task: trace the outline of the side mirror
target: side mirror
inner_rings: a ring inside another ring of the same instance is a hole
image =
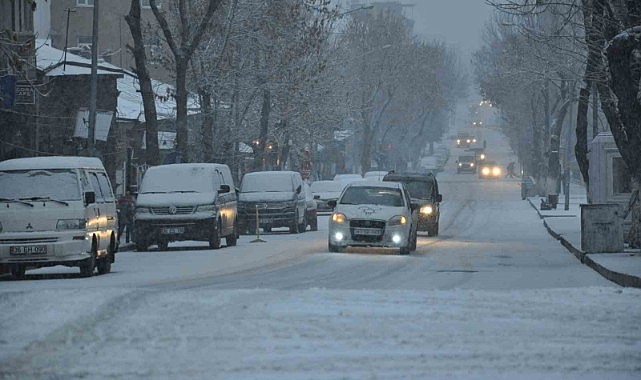
[[[95,192],[91,191],[84,193],[84,203],[85,205],[94,204],[96,201]]]
[[[225,184],[223,184],[222,186],[221,184],[219,191],[218,189],[218,194],[225,194],[230,192],[231,191],[231,187],[229,185]]]
[[[314,194],[313,199],[318,200],[320,200],[320,195],[315,195]]]
[[[335,200],[332,200],[328,201],[328,206],[332,208],[335,208],[337,204],[337,201]]]
[[[442,202],[442,194],[437,194],[436,198],[436,202]]]
[[[296,189],[296,193],[299,194],[300,194],[302,190],[302,186],[300,184]]]

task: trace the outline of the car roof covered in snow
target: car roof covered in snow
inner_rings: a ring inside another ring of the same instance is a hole
[[[355,182],[349,184],[348,187],[369,187],[390,188],[401,188],[402,186],[400,183],[396,182],[384,182],[373,180],[365,180],[361,181]]]
[[[36,157],[12,159],[0,162],[0,170],[26,170],[49,169],[74,169],[78,168],[99,169],[104,170],[104,167],[100,159],[93,157],[63,156],[50,156],[48,157]]]

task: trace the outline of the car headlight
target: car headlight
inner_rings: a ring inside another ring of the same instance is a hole
[[[335,223],[340,224],[345,223],[347,219],[345,215],[341,213],[336,212],[332,214],[332,221]]]
[[[209,205],[201,205],[197,207],[196,212],[211,212],[216,211],[216,205],[212,204],[207,204]]]
[[[86,226],[86,220],[82,219],[59,219],[57,222],[56,229],[59,230],[73,230],[84,229]]]
[[[472,142],[475,143],[478,141],[475,139],[473,139]]]
[[[486,175],[486,176],[490,174],[490,169],[488,167],[484,167],[482,170],[482,175]]]
[[[150,213],[150,209],[146,207],[136,207],[135,209],[135,213],[138,214],[146,214]]]
[[[472,141],[469,139],[467,139],[466,142],[469,143]]]
[[[420,208],[420,213],[425,215],[429,215],[433,213],[433,207],[429,205],[427,205]]]
[[[474,163],[470,163],[470,167],[474,167],[475,164]]]
[[[457,144],[460,144],[461,142],[460,138],[459,140],[458,138],[456,141]]]
[[[501,169],[498,167],[494,167],[492,171],[493,175],[497,176],[501,175]]]
[[[388,221],[388,225],[393,226],[400,225],[404,225],[407,223],[407,219],[406,217],[401,215],[398,215],[393,217]]]
[[[460,167],[464,166],[463,165],[463,164],[459,162],[458,165]]]
[[[486,154],[481,154],[480,157],[481,160],[484,160],[486,156],[484,155]]]

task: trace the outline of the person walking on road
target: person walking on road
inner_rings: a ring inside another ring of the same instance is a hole
[[[507,166],[506,177],[512,178],[516,177],[515,176],[514,170],[515,164],[514,162],[510,162]]]
[[[125,194],[118,199],[118,239],[120,239],[124,230],[126,235],[125,234],[126,243],[129,243],[131,237],[132,242],[134,239],[133,228],[133,224],[134,204],[133,197],[128,189]]]

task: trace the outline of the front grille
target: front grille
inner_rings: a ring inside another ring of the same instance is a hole
[[[255,215],[257,209],[260,216],[274,216],[286,214],[294,214],[295,210],[295,206],[290,203],[277,203],[260,202],[256,203],[245,203],[239,204],[238,209],[239,214],[248,215]]]
[[[359,242],[370,243],[376,243],[382,241],[386,225],[385,221],[364,219],[356,219],[350,221],[350,231],[353,241]],[[356,233],[358,229],[365,229],[371,231],[377,229],[379,234],[373,235]]]
[[[151,210],[153,214],[158,215],[185,215],[192,214],[194,211],[194,207],[190,206],[181,206],[179,207],[175,207],[175,212],[170,212],[174,210],[170,207],[152,207]]]
[[[58,237],[30,237],[26,238],[22,238],[4,239],[0,239],[0,244],[26,244],[49,243],[54,243],[58,241]]]

